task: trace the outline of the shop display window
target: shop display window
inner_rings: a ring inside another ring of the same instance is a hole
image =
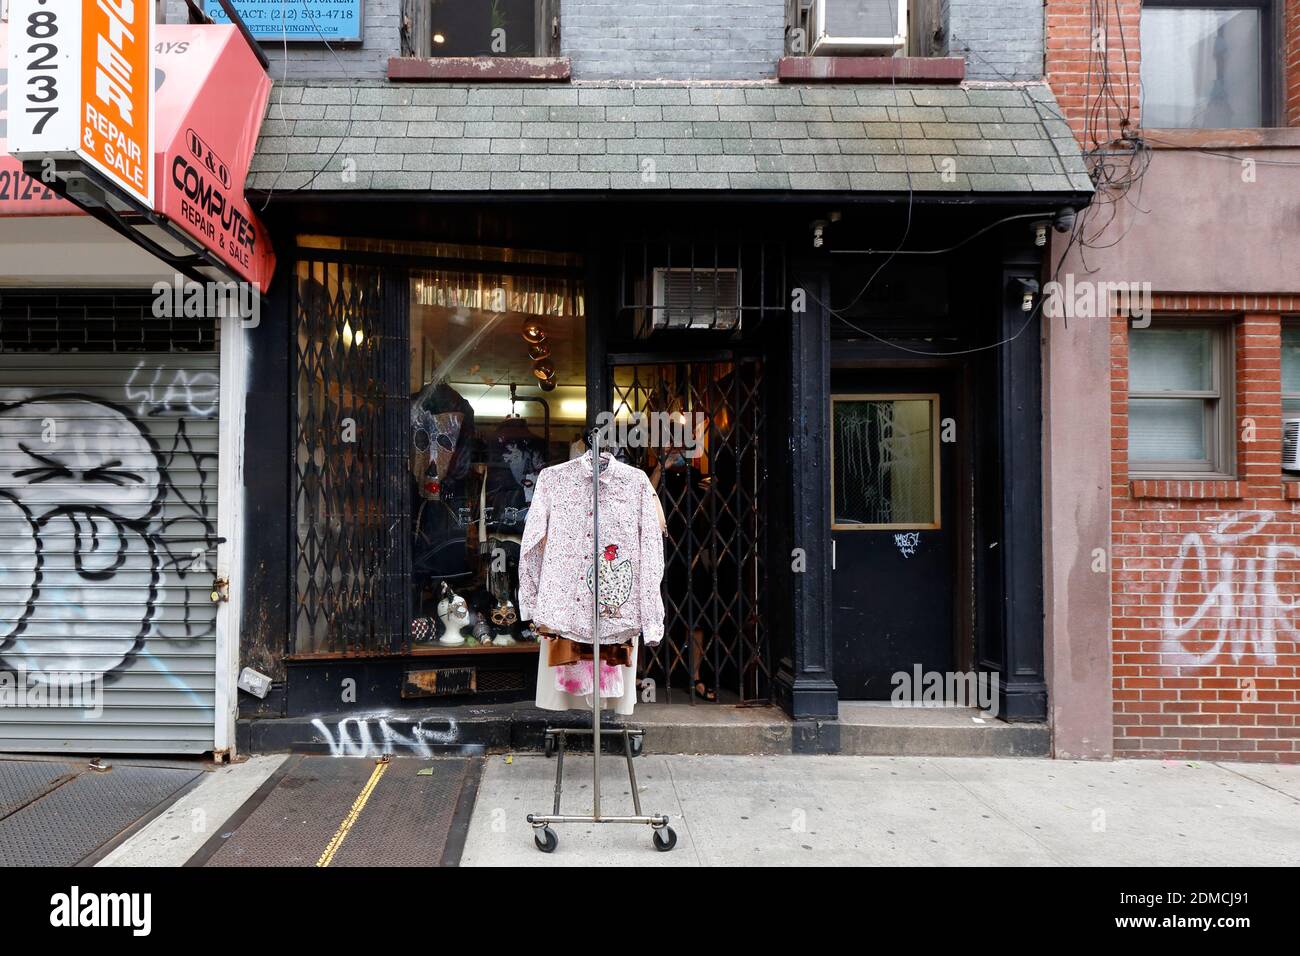
[[[519,546],[539,471],[580,452],[587,414],[585,324],[582,292],[565,257],[511,252],[504,261],[458,262],[454,267],[413,270],[410,274],[410,422],[412,646],[487,651],[537,644],[536,632],[518,614]],[[448,259],[469,260],[476,251],[461,249]]]
[[[297,592],[293,644],[295,656],[404,653],[521,652],[536,650],[537,637],[518,612],[518,550],[538,472],[581,451],[587,418],[586,329],[581,260],[573,255],[495,247],[300,234],[294,305],[295,350],[294,573]]]

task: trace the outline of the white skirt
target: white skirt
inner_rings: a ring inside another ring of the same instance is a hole
[[[539,647],[536,704],[539,708],[552,711],[579,710],[591,711],[592,704],[590,696],[575,696],[556,689],[554,669],[547,664],[547,645],[544,637]],[[638,636],[633,642],[631,666],[622,667],[624,693],[619,698],[601,698],[602,711],[612,709],[619,715],[629,716],[633,713],[637,691],[637,661],[640,640]]]

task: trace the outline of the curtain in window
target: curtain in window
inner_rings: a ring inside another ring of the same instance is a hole
[[[1235,128],[1263,126],[1261,82],[1261,17],[1259,9],[1144,8],[1141,18],[1143,126],[1157,128]]]

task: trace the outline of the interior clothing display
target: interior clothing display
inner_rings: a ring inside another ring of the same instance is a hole
[[[554,711],[577,710],[590,710],[592,705],[590,690],[590,670],[587,671],[587,692],[571,693],[557,687],[557,672],[563,669],[548,666],[548,645],[551,639],[543,638],[543,645],[538,654],[538,668],[535,703],[539,708]],[[626,666],[617,666],[621,687],[616,694],[612,688],[606,693],[608,685],[602,678],[601,709],[611,709],[620,716],[632,716],[636,702],[638,642],[632,641],[627,644],[631,652],[630,663]],[[602,655],[607,649],[602,647]]]
[[[592,460],[590,454],[540,471],[522,540],[519,569],[519,615],[575,642],[608,644],[622,643],[641,634],[647,645],[657,645],[663,638],[665,614],[661,586],[664,569],[664,553],[657,497],[647,476],[638,469],[602,455],[599,482],[600,518],[600,567],[593,567]],[[592,635],[592,601],[596,573],[600,576],[599,634]]]
[[[439,498],[442,486],[450,482],[464,481],[470,466],[469,441],[475,430],[473,409],[469,402],[445,382],[427,385],[412,398],[410,412],[412,432],[412,452],[411,469],[422,497]]]
[[[487,523],[488,530],[499,534],[517,534],[523,531],[534,494],[536,479],[546,462],[546,445],[544,439],[533,433],[523,419],[511,418],[501,424],[489,446],[488,470],[485,490]]]

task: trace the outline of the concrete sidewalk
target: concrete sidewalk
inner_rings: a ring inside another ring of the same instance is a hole
[[[182,866],[206,842],[213,832],[221,828],[275,771],[286,759],[283,755],[253,756],[245,761],[210,769],[197,787],[177,800],[158,816],[105,856],[97,865],[104,867],[129,867]]]
[[[539,756],[490,757],[481,784],[461,865],[730,865],[1156,865],[1300,865],[1300,766],[1139,761],[1077,762],[1027,759],[816,756],[647,756],[636,761],[644,812],[669,814],[678,836],[677,849],[663,854],[652,849],[648,826],[558,824],[559,849],[547,856],[535,848],[526,813],[551,813],[555,762]],[[590,811],[590,755],[570,754],[566,760],[564,813]],[[625,762],[602,759],[602,808],[605,813],[632,813]]]

